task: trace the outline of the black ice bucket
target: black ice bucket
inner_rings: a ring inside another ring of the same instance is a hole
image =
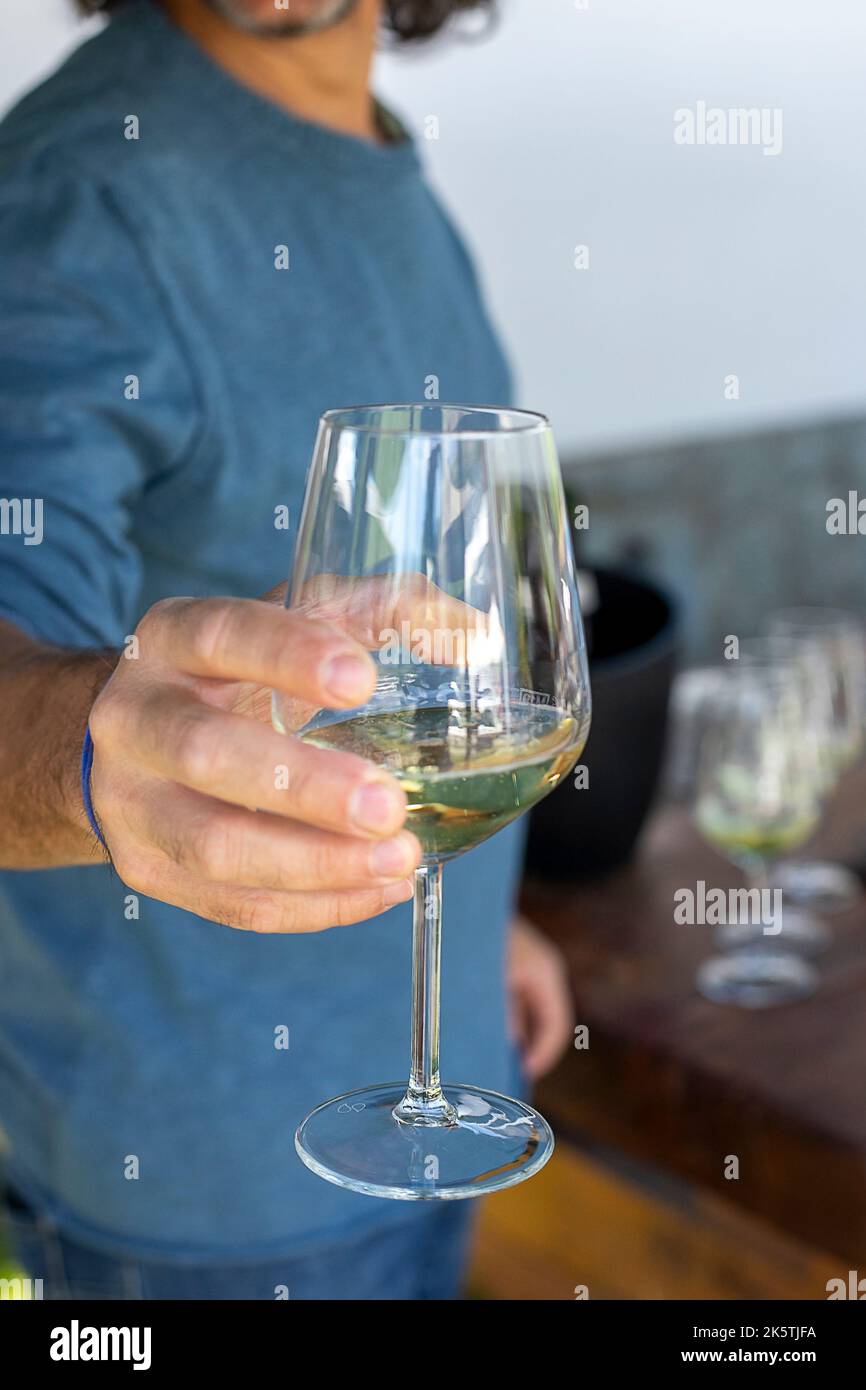
[[[586,623],[593,702],[592,726],[586,749],[578,762],[588,770],[588,787],[577,789],[573,774],[530,812],[525,867],[527,874],[542,879],[565,881],[607,874],[627,861],[632,853],[658,783],[665,738],[669,692],[676,663],[678,628],[676,605],[669,595],[644,579],[600,567],[591,571],[598,590],[598,604]]]

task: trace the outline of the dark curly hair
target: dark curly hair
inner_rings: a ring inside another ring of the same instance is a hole
[[[491,10],[495,0],[384,0],[384,16],[386,28],[399,40],[406,41],[427,38],[438,32],[454,14],[471,10]],[[121,8],[128,0],[74,0],[83,15],[112,12]]]

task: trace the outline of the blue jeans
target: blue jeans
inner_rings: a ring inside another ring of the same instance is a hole
[[[274,1300],[281,1297],[296,1300],[459,1300],[472,1222],[472,1202],[452,1201],[413,1206],[398,1225],[352,1237],[317,1253],[254,1265],[249,1264],[189,1267],[103,1254],[66,1237],[48,1218],[34,1212],[14,1195],[8,1195],[0,1219],[14,1258],[32,1279],[42,1279],[44,1299],[175,1300]]]

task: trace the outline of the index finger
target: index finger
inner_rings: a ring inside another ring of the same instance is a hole
[[[151,657],[189,675],[253,683],[285,691],[320,708],[358,705],[369,698],[376,683],[376,666],[364,647],[346,632],[319,619],[260,600],[224,599],[170,599],[153,607],[139,626],[141,656]]]

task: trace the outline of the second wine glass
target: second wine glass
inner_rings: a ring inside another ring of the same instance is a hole
[[[822,684],[828,717],[824,748],[827,771],[827,793],[831,793],[841,776],[861,758],[866,734],[866,640],[860,619],[843,610],[808,607],[779,610],[770,615],[767,625],[770,642],[779,653],[792,653],[807,682]],[[826,914],[852,907],[863,896],[860,880],[845,864],[822,860],[789,858],[778,865],[778,879],[790,901]]]
[[[726,953],[705,960],[698,973],[698,990],[712,1001],[756,1008],[795,1001],[813,992],[818,982],[814,967],[799,957],[786,941],[782,895],[772,875],[777,859],[804,843],[817,826],[820,809],[820,782],[810,744],[801,736],[806,717],[801,690],[788,667],[771,663],[750,662],[727,670],[701,750],[695,817],[698,828],[714,847],[744,872],[748,886],[736,894],[737,916],[718,928],[719,944]]]

